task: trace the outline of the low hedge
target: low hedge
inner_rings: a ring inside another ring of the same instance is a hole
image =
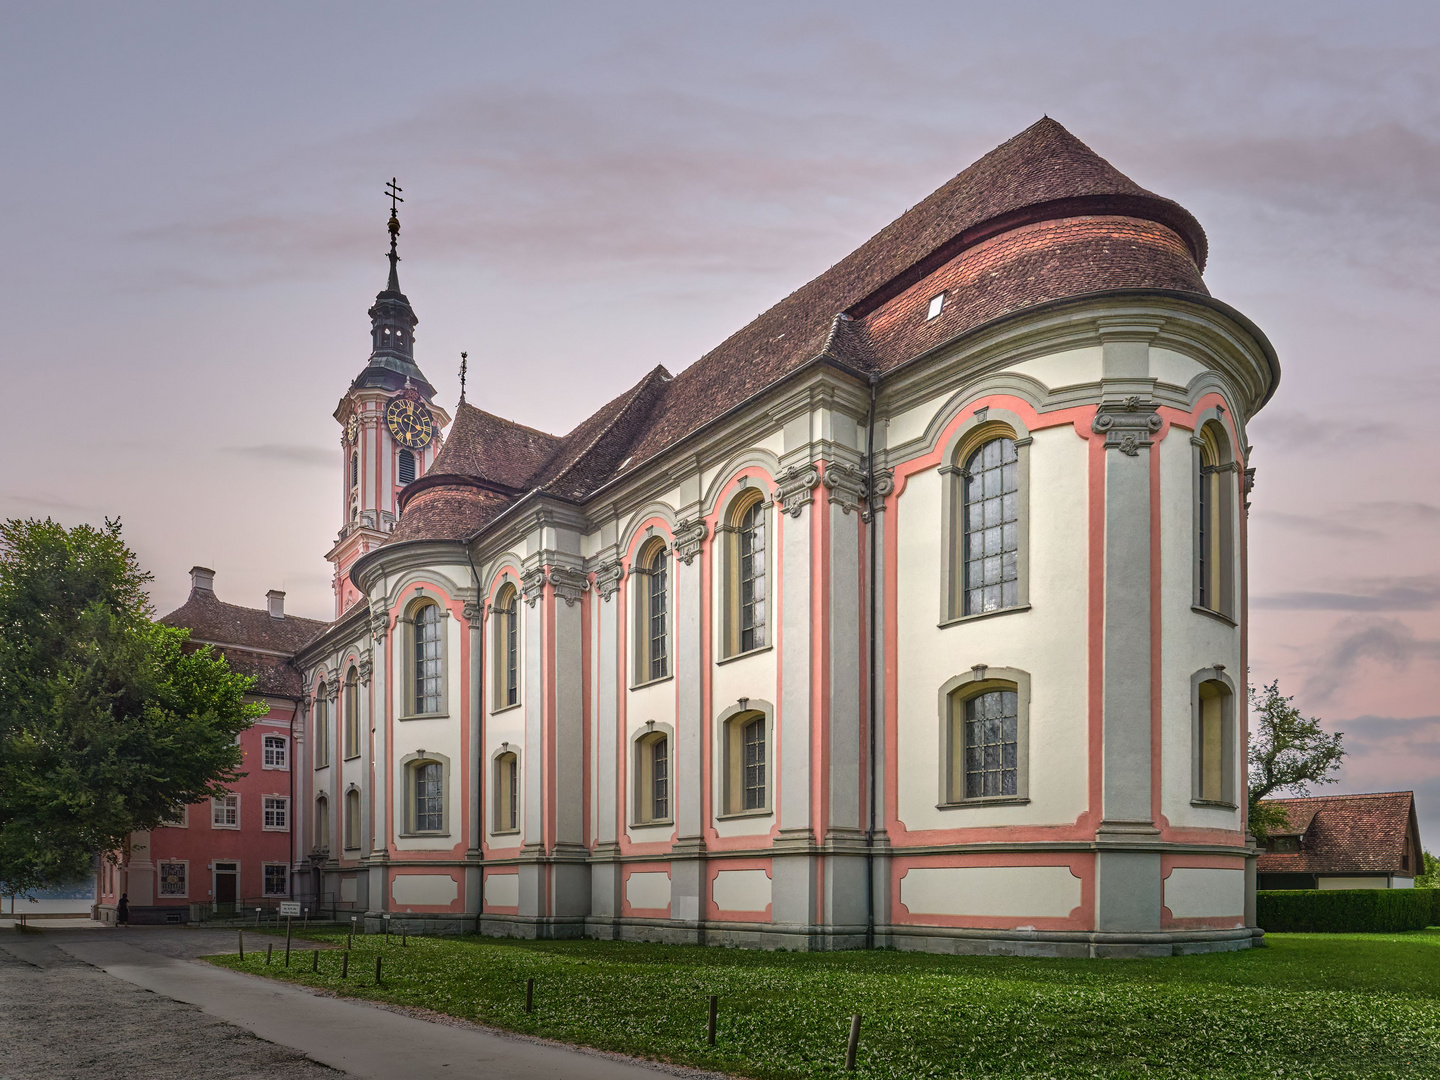
[[[1430,923],[1431,926],[1440,926],[1440,888],[1424,888],[1417,891],[1423,894],[1428,894],[1432,901],[1432,905]]]
[[[1353,890],[1266,890],[1257,892],[1257,923],[1267,932],[1308,932],[1331,933],[1360,932],[1383,933],[1423,929],[1435,922],[1440,890],[1416,889],[1357,889]]]

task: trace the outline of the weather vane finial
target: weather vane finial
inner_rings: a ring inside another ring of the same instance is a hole
[[[460,396],[459,400],[462,405],[465,401],[466,376],[468,361],[468,352],[462,351],[461,355],[460,378]]]
[[[399,204],[405,201],[399,196],[403,189],[398,186],[397,178],[392,177],[386,184],[386,192],[392,203],[391,215],[387,225],[390,236],[390,279],[387,287],[389,291],[399,292],[397,265],[399,259],[397,249],[397,240],[400,229],[397,210]]]

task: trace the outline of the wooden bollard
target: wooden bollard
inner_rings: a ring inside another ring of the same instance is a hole
[[[381,984],[381,969],[382,955],[377,953],[375,960],[375,983],[377,987]]]
[[[854,1071],[856,1067],[856,1059],[862,1018],[861,1014],[854,1014],[851,1018],[850,1030],[846,1056],[845,1071]]]
[[[708,1034],[707,1041],[709,1046],[714,1046],[716,1041],[718,1010],[718,995],[710,995],[709,1000],[708,1023]]]
[[[312,972],[318,972],[318,957],[319,951],[318,948],[312,950]]]
[[[243,961],[245,957],[243,939],[243,931],[236,931],[239,939],[239,958]]]
[[[402,947],[408,947],[408,933],[404,930],[402,930]]]
[[[344,952],[342,962],[342,979],[348,979],[348,970],[350,953],[348,947]]]
[[[273,943],[267,943],[266,952],[266,966],[270,965],[271,961],[271,956],[273,947]]]
[[[525,1012],[528,1014],[533,1012],[534,978],[528,978],[526,988]]]
[[[288,969],[290,965],[291,941],[291,918],[287,915],[286,922],[286,928],[287,930],[285,952],[285,965]]]

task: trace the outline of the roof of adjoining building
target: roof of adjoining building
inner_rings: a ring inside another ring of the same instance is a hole
[[[1268,800],[1261,804],[1279,806],[1287,812],[1288,828],[1274,831],[1277,836],[1300,836],[1299,852],[1260,852],[1258,867],[1260,873],[1360,874],[1414,874],[1417,868],[1401,866],[1409,831],[1416,829],[1413,792],[1395,792]],[[1418,829],[1414,848],[1411,859],[1419,859]]]
[[[243,607],[220,601],[212,589],[193,587],[186,602],[160,620],[163,624],[190,629],[192,642],[213,644],[223,653],[233,670],[256,678],[255,693],[297,698],[302,694],[301,677],[289,660],[303,645],[323,631],[329,624],[323,621],[288,615],[276,619],[267,610]]]
[[[564,436],[549,435],[461,403],[446,444],[420,485],[403,497],[401,521],[390,541],[465,537],[479,530],[525,492],[534,491],[581,502],[617,475],[642,464],[810,362],[823,356],[864,376],[885,372],[969,330],[1023,309],[1067,298],[1121,290],[1155,290],[1209,297],[1201,275],[1207,253],[1205,233],[1186,209],[1137,185],[1052,119],[1046,117],[981,158],[832,267],[785,298],[675,376],[659,366]],[[924,318],[929,300],[941,291],[947,295],[939,317]],[[446,477],[456,477],[447,499],[437,497]],[[472,481],[497,497],[482,499]],[[425,522],[407,525],[409,515],[424,516]]]

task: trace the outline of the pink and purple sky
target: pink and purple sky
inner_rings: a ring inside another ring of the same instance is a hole
[[[658,362],[677,372],[759,312],[825,268],[987,150],[1049,112],[1138,182],[1189,207],[1210,234],[1209,287],[1268,332],[1285,366],[1280,393],[1250,427],[1258,476],[1251,519],[1252,680],[1279,680],[1305,710],[1347,734],[1341,791],[1416,789],[1427,846],[1440,851],[1440,357],[1440,8],[1426,4],[1124,4],[802,3],[35,5],[6,0],[0,34],[3,365],[12,466],[0,481],[0,514],[95,522],[117,514],[148,568],[161,612],[182,603],[192,563],[215,567],[222,598],[261,607],[266,589],[285,588],[290,611],[323,618],[332,611],[325,551],[339,525],[337,399],[368,354],[366,308],[385,279],[384,179],[404,185],[401,282],[420,315],[416,357],[448,406],[458,394],[457,353],[470,351],[470,400],[526,424],[561,433]]]

